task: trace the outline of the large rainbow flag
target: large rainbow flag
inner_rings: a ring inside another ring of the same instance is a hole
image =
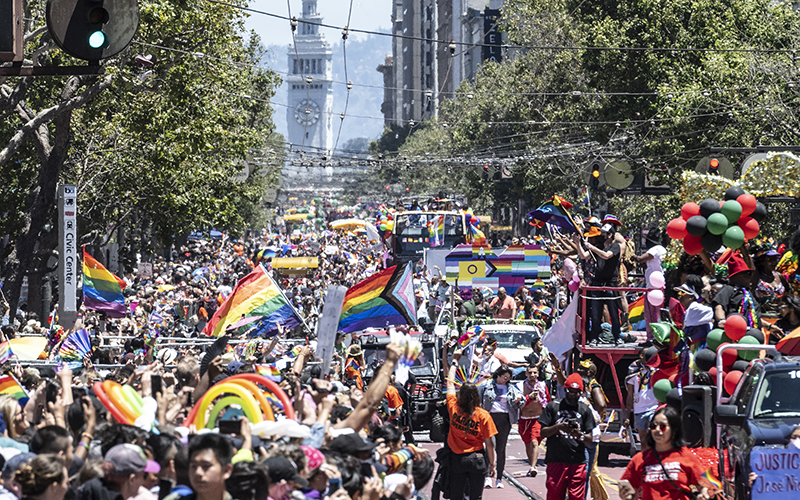
[[[646,294],[642,294],[641,297],[629,305],[629,322],[634,330],[639,331],[643,330],[645,327],[645,319],[644,315],[645,301]]]
[[[203,331],[204,334],[217,337],[224,334],[229,326],[244,318],[256,316],[262,318],[246,326],[252,328],[251,335],[255,336],[262,335],[271,336],[277,333],[279,322],[284,329],[291,329],[302,323],[300,316],[284,295],[279,287],[266,272],[263,266],[259,265],[249,274],[239,281],[233,291],[225,300],[206,325]]]
[[[125,282],[110,272],[101,264],[86,252],[84,247],[83,274],[83,303],[87,308],[105,312],[109,318],[124,318],[128,311],[126,307],[123,292],[127,285]]]
[[[413,286],[413,276],[411,267],[407,263],[393,266],[373,275],[350,288],[346,293],[339,322],[339,330],[347,333],[359,331],[372,327],[385,327],[390,325],[409,324],[416,324],[416,305]]]

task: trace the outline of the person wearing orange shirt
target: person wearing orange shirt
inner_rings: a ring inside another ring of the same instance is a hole
[[[462,500],[468,496],[470,500],[482,500],[484,478],[493,474],[495,469],[492,437],[498,433],[489,412],[481,408],[480,396],[476,386],[468,382],[463,384],[456,393],[455,382],[455,375],[462,352],[458,350],[454,353],[447,380],[447,407],[450,418],[450,429],[448,434],[447,445],[451,451],[448,472],[449,500]]]
[[[363,391],[364,386],[361,371],[366,365],[361,347],[358,345],[351,345],[348,349],[348,358],[345,367],[345,377],[347,381],[352,381],[359,390]]]
[[[390,417],[388,421],[392,422],[398,420],[403,408],[403,400],[394,384],[395,384],[395,375],[392,374],[389,385],[386,387],[385,397],[388,403],[389,413]]]

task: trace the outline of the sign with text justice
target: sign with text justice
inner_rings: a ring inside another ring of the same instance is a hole
[[[753,500],[767,499],[774,500],[785,500],[796,499],[800,493],[800,450],[792,449],[754,449],[751,453],[751,471],[757,475],[753,483],[751,496]]]
[[[460,288],[476,288],[487,287],[494,291],[503,286],[509,294],[513,294],[521,287],[540,288],[551,279],[550,256],[539,245],[513,245],[508,247],[498,255],[489,247],[463,244],[458,246],[446,256],[446,279],[448,283],[455,284]]]

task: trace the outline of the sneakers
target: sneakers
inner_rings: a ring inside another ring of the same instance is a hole
[[[484,488],[492,488],[492,478],[490,477],[486,477],[484,484]]]
[[[538,471],[536,467],[534,466],[530,468],[528,472],[528,476],[531,477],[535,478],[538,474]]]
[[[625,343],[621,338],[617,338],[616,340],[615,338],[614,345],[617,346],[624,346],[625,344]]]
[[[501,489],[505,488],[504,487],[502,480],[498,480],[496,483],[496,488]]]

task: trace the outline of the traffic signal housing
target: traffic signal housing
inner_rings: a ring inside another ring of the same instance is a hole
[[[600,165],[596,163],[592,165],[592,170],[590,176],[590,188],[594,189],[598,189],[600,184]]]
[[[23,4],[22,0],[0,0],[0,61],[13,61],[17,62],[23,60]]]
[[[137,0],[49,0],[46,9],[46,17],[48,29],[53,39],[62,50],[73,57],[89,61],[99,61],[116,55],[129,45],[136,33],[139,22],[139,13]]]
[[[719,175],[719,167],[720,161],[716,158],[712,158],[709,162],[709,168],[708,173],[712,175]]]

